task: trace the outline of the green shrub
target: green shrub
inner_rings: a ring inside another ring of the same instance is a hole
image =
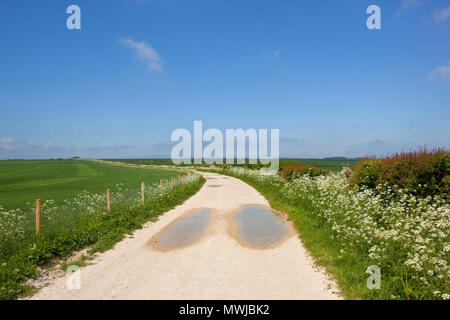
[[[360,187],[366,187],[373,188],[376,186],[380,171],[380,160],[366,158],[358,162],[353,171],[351,178],[351,183]]]
[[[447,199],[448,200],[450,200],[450,175],[447,175],[446,177],[442,179],[442,182],[440,188],[440,193],[444,195]]]
[[[253,170],[259,170],[262,166],[262,164],[258,162],[259,163],[253,164],[252,164],[248,162],[247,161],[244,165],[245,168]]]
[[[318,168],[309,164],[303,164],[289,163],[291,164],[287,164],[280,168],[280,175],[284,178],[289,180],[299,176],[306,175],[313,177],[319,176],[322,175],[328,175],[328,170],[320,168]]]
[[[418,151],[398,153],[391,156],[380,159],[374,159],[366,158],[360,161],[356,166],[351,177],[351,181],[353,185],[373,188],[378,185],[383,184],[389,186],[394,189],[402,189],[406,190],[410,193],[421,196],[431,196],[439,194],[444,197],[448,197],[449,193],[448,186],[448,178],[450,171],[450,153],[444,149],[438,149],[431,151],[424,149]]]

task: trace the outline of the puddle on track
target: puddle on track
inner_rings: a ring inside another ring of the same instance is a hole
[[[215,188],[219,188],[223,186],[221,185],[209,185],[208,187]]]
[[[237,224],[237,231],[242,240],[251,246],[266,246],[278,241],[288,234],[288,229],[284,223],[282,218],[266,208],[254,205],[247,205],[243,209],[233,216],[233,218]]]
[[[160,234],[156,241],[159,246],[166,248],[176,248],[188,245],[198,240],[205,231],[209,222],[211,214],[211,210],[207,209],[204,209],[191,214],[181,219],[168,227]]]

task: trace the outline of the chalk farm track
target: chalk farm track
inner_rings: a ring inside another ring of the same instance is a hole
[[[54,279],[52,283],[35,294],[31,299],[341,299],[335,284],[321,269],[315,267],[311,258],[299,239],[295,230],[290,226],[291,233],[282,240],[268,248],[251,248],[239,241],[234,229],[231,216],[244,204],[257,204],[268,206],[268,201],[254,189],[240,180],[211,173],[203,173],[207,181],[200,191],[186,202],[161,216],[157,222],[149,223],[109,251],[96,255],[91,264],[81,268],[81,288],[77,290],[68,290],[65,285],[68,275]],[[186,247],[169,250],[164,250],[154,245],[154,237],[174,220],[199,208],[210,208],[212,212],[208,228],[199,240]],[[221,185],[220,189],[210,185]]]

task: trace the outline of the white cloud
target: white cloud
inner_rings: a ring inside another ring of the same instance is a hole
[[[280,50],[276,50],[275,52],[274,50],[273,56],[274,58],[278,58],[281,52]]]
[[[13,137],[5,137],[7,138],[0,139],[0,149],[7,150],[11,150],[13,148],[16,141],[15,140]]]
[[[450,82],[450,62],[447,62],[447,64],[439,66],[429,74],[428,78],[431,79],[439,79]]]
[[[443,22],[444,21],[450,18],[450,4],[448,7],[437,10],[433,12],[433,20],[437,23]]]
[[[8,137],[4,138],[0,140],[0,144],[7,144],[15,142],[15,139],[12,137]]]
[[[424,2],[421,0],[403,0],[401,5],[401,9],[403,10],[407,10],[414,7],[421,6]]]
[[[120,44],[126,47],[133,49],[139,58],[146,62],[149,69],[151,70],[162,71],[162,62],[160,57],[158,53],[153,49],[151,45],[144,42],[137,42],[130,38],[119,39]]]
[[[45,142],[42,147],[43,150],[49,150],[52,146],[49,142]]]
[[[397,16],[399,16],[406,12],[408,10],[417,7],[421,6],[426,3],[422,0],[403,0],[397,13]]]

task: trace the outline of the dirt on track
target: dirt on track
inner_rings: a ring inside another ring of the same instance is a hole
[[[269,205],[266,199],[254,189],[240,180],[212,173],[203,173],[207,181],[200,191],[181,205],[163,214],[157,222],[148,223],[141,229],[117,244],[113,249],[95,256],[91,264],[81,268],[81,288],[77,290],[70,290],[66,288],[67,275],[54,279],[52,283],[35,294],[31,299],[236,299],[341,299],[335,284],[322,269],[315,267],[312,259],[302,244],[290,222],[286,222],[291,232],[279,242],[267,248],[251,248],[238,240],[231,216],[241,207],[246,204]],[[176,219],[201,208],[211,208],[211,218],[207,229],[200,239],[188,246],[170,250],[159,248],[154,244],[154,237]]]

